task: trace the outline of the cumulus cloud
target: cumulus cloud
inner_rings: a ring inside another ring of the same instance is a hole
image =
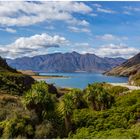
[[[18,1],[13,2],[7,1],[9,2],[2,1],[0,3],[0,25],[15,26],[26,26],[34,24],[45,21],[60,20],[66,21],[67,22],[71,21],[74,23],[80,24],[81,21],[81,25],[87,25],[87,21],[75,19],[72,14],[74,13],[78,13],[85,14],[89,13],[93,10],[90,7],[82,2],[70,2],[65,1],[61,2],[57,1],[46,1],[36,2]]]
[[[42,34],[38,34],[30,37],[21,37],[14,42],[10,44],[4,46],[0,46],[0,55],[4,57],[13,58],[27,56],[31,56],[39,54],[43,54],[46,53],[46,49],[52,47],[58,47],[66,45],[70,42],[63,37],[57,35],[53,36],[51,36],[45,33]]]
[[[112,34],[106,34],[102,35],[96,36],[96,40],[97,39],[105,41],[116,41],[127,40],[128,38],[124,36],[120,37]]]
[[[89,53],[87,52],[93,53],[93,48],[91,48],[90,44],[87,42],[81,42],[79,43],[73,43],[72,47],[70,48],[71,50],[69,51],[75,51],[82,54]]]
[[[132,47],[128,47],[127,45],[123,44],[110,44],[99,46],[95,48],[88,43],[75,43],[74,48],[73,46],[72,51],[76,51],[83,54],[88,53],[96,54],[97,56],[104,57],[116,58],[117,57],[122,57],[127,59],[135,55],[140,52],[140,49],[139,49]]]
[[[94,49],[95,54],[96,54],[103,57],[120,57],[129,58],[133,56],[139,52],[140,50],[133,47],[129,47],[123,44],[117,44],[119,45],[113,44],[107,44],[109,45],[104,45],[95,50]]]
[[[80,28],[72,26],[69,26],[68,29],[72,32],[80,33],[81,32],[89,33],[91,31],[89,29],[85,28]]]

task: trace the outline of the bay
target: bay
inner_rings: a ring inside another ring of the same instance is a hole
[[[101,82],[116,83],[126,83],[128,82],[128,78],[126,77],[120,77],[110,76],[106,76],[100,73],[88,73],[82,72],[80,73],[40,73],[40,75],[47,75],[52,76],[50,75],[65,76],[63,77],[51,78],[43,79],[48,83],[49,83],[53,84],[58,87],[63,87],[67,88],[65,87],[72,88],[78,88],[83,89],[89,84],[97,82]]]

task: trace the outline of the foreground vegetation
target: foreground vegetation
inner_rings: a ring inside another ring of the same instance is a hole
[[[15,92],[19,93],[15,95],[4,93],[0,91],[0,138],[140,138],[140,90],[130,92],[127,88],[122,87],[118,86],[113,86],[109,84],[103,83],[96,83],[88,85],[82,92],[80,89],[63,90],[61,89],[58,90],[54,87],[49,85],[44,82],[37,82],[32,85],[32,87],[23,94],[20,94],[20,90]]]

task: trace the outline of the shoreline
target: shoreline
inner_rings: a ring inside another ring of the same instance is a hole
[[[51,75],[32,75],[30,76],[36,80],[39,79],[47,79],[60,78],[71,78],[67,76],[63,76]]]
[[[108,83],[114,86],[121,86],[129,88],[129,90],[140,90],[140,86],[136,86],[130,85],[127,83]]]

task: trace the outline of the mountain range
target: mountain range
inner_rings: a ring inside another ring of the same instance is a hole
[[[21,70],[31,70],[35,71],[52,72],[78,72],[82,71],[91,72],[103,72],[108,70],[112,68],[117,66],[126,61],[126,59],[120,58],[107,58],[109,57],[102,58],[93,54],[88,54],[90,53],[84,54],[80,54],[76,52],[72,52],[70,53],[57,53],[44,55],[40,55],[32,57],[25,57],[13,59],[7,59],[7,63],[12,67]]]

